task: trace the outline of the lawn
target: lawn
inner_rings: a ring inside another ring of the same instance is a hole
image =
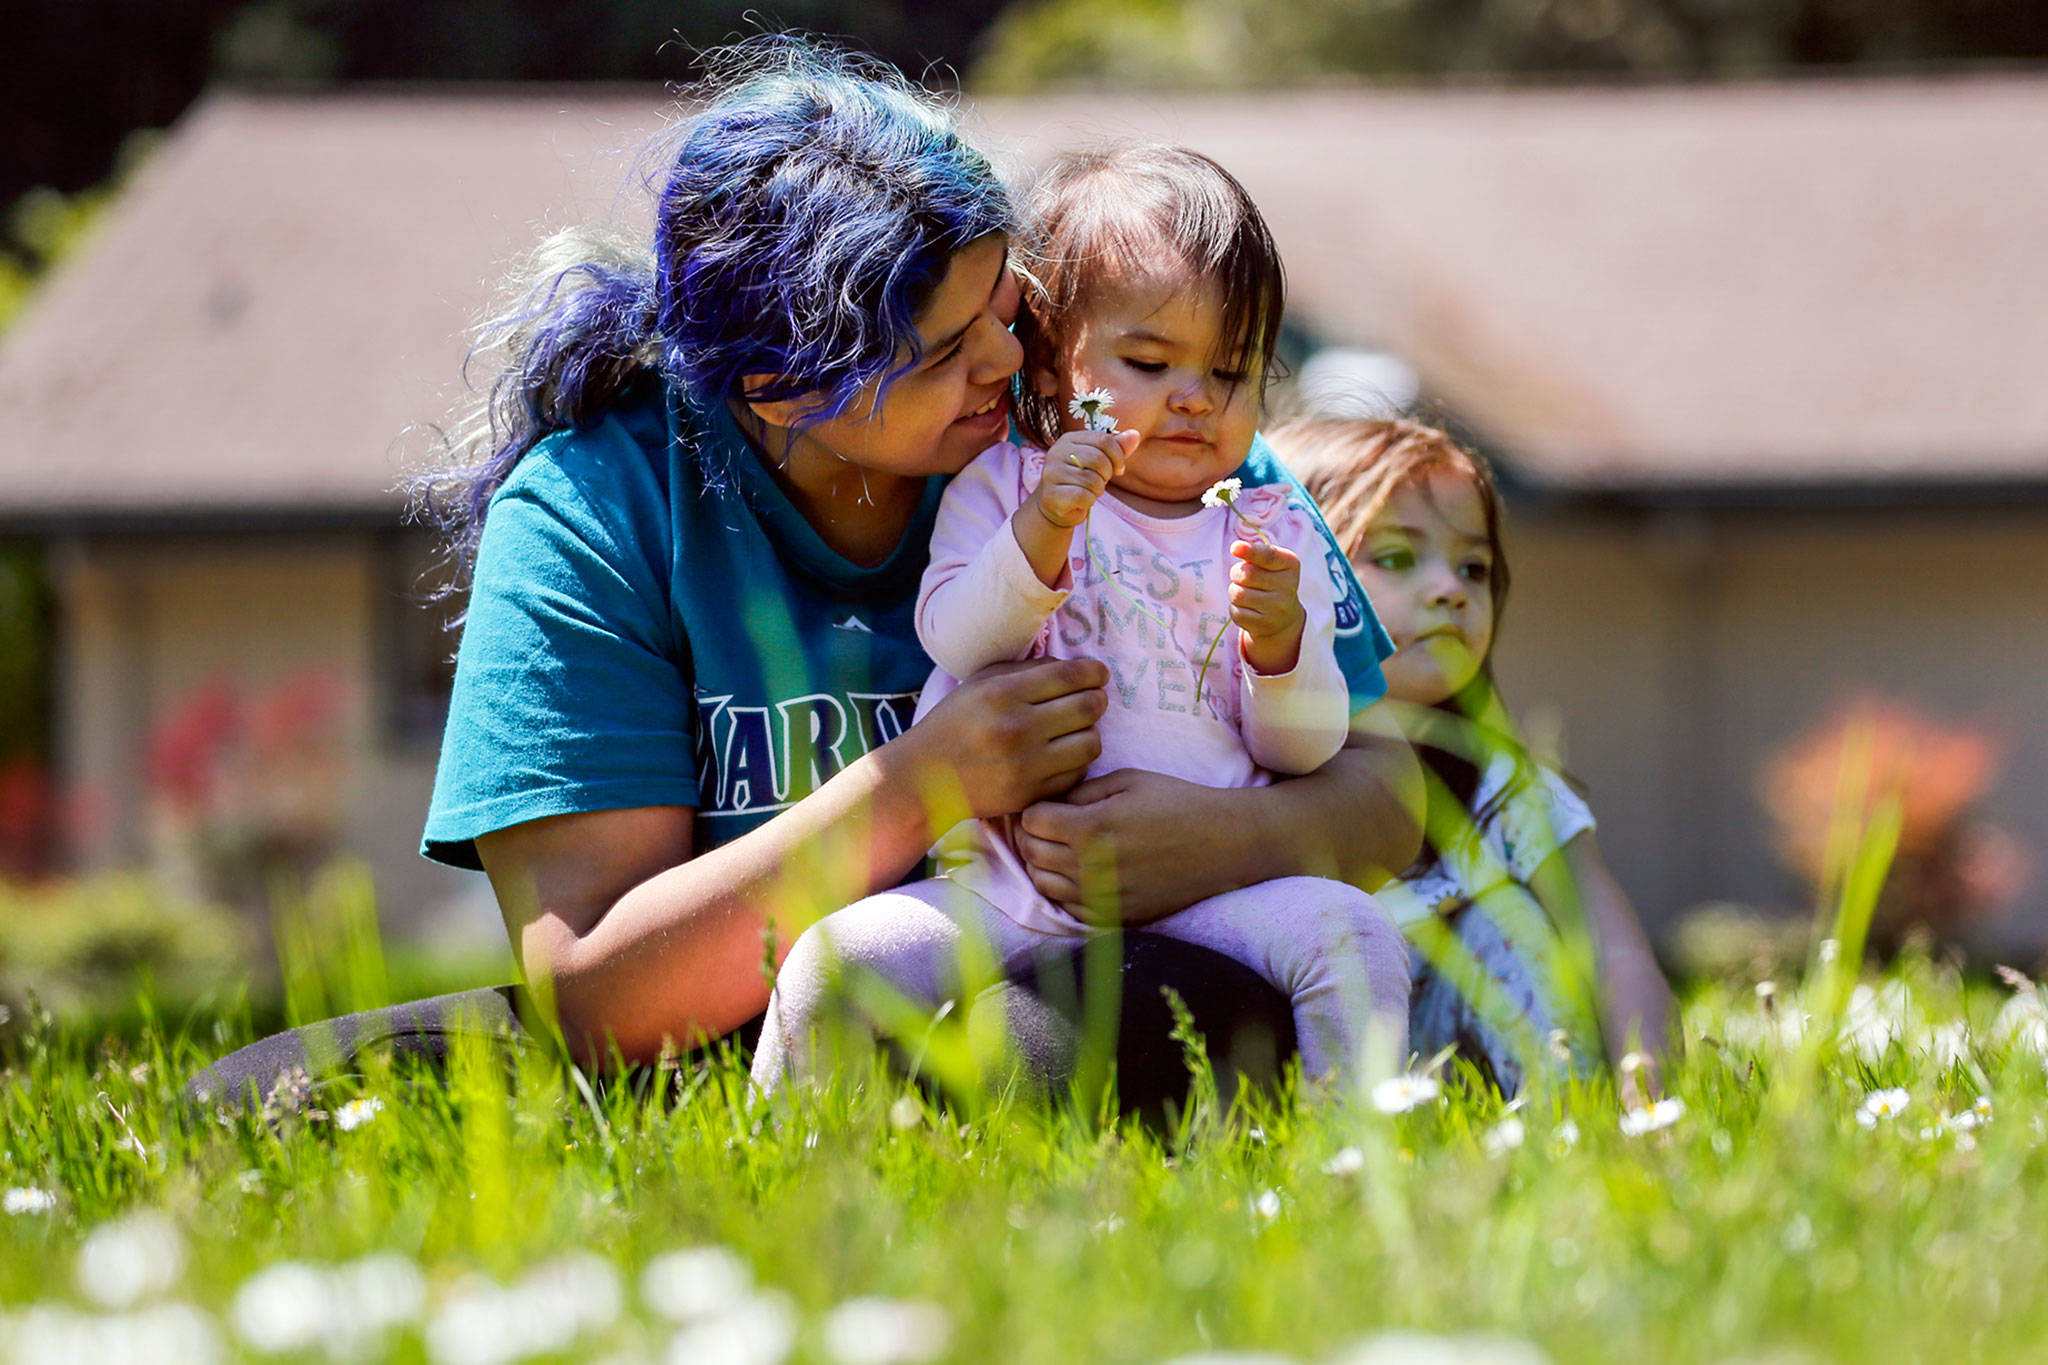
[[[1605,1085],[1539,1093],[1515,1109],[1457,1083],[1378,1093],[1335,1104],[1266,1096],[1219,1108],[1202,1087],[1175,1128],[1157,1132],[981,1093],[948,1105],[880,1074],[773,1119],[749,1106],[732,1060],[677,1065],[638,1085],[587,1088],[542,1052],[509,1066],[494,1049],[458,1054],[444,1083],[390,1070],[275,1104],[267,1120],[179,1109],[181,1078],[247,1032],[231,1010],[145,1024],[124,1043],[32,1018],[14,1020],[0,1105],[0,1360],[400,1359],[471,1365],[518,1360],[1159,1362],[1211,1352],[1296,1362],[2037,1359],[2048,1349],[2048,1002],[2030,981],[1971,982],[1921,956],[1852,984],[1837,970],[1761,992],[1735,981],[1693,987],[1684,1006],[1687,1053],[1668,1076],[1674,1104],[1626,1117]]]

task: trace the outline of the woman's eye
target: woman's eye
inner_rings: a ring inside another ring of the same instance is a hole
[[[933,362],[931,368],[937,369],[950,363],[964,351],[964,336],[961,341],[957,342],[945,353]]]
[[[1156,374],[1161,373],[1167,368],[1164,361],[1141,360],[1125,358],[1124,362],[1128,367],[1138,372],[1148,374]]]

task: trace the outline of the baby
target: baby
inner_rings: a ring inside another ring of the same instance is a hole
[[[1017,418],[1032,442],[993,445],[953,480],[942,501],[918,604],[917,633],[938,667],[919,704],[922,713],[962,679],[996,662],[1037,657],[1098,657],[1112,672],[1094,774],[1141,767],[1212,786],[1244,787],[1319,768],[1344,744],[1352,691],[1335,646],[1340,602],[1356,634],[1363,614],[1306,498],[1267,461],[1247,466],[1285,298],[1281,262],[1261,215],[1237,181],[1205,156],[1170,146],[1124,146],[1060,159],[1036,187],[1033,219],[1043,227],[1020,331],[1027,353]],[[1115,919],[1114,908],[1050,900],[1028,875],[1012,819],[980,823],[957,867],[831,914],[799,939],[781,969],[755,1061],[755,1079],[766,1090],[817,1067],[811,1043],[839,972],[858,968],[929,1008],[959,988],[962,935],[982,939],[1011,971]],[[1339,881],[1290,876],[1202,900],[1144,927],[1217,950],[1251,968],[1291,999],[1304,1071],[1313,1079],[1353,1071],[1368,1048],[1387,1061],[1406,1053],[1407,949],[1388,916],[1366,893]],[[1245,488],[1241,471],[1274,479]]]

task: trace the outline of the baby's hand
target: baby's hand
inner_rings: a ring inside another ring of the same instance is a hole
[[[1031,497],[1041,514],[1056,527],[1069,531],[1080,524],[1113,478],[1122,473],[1129,455],[1140,439],[1137,432],[1098,432],[1085,430],[1065,433],[1050,447],[1039,484]]]
[[[1306,620],[1299,596],[1301,562],[1293,552],[1275,545],[1238,540],[1232,544],[1232,554],[1239,562],[1231,567],[1230,616],[1242,633],[1242,655],[1247,665],[1260,675],[1278,675],[1290,672],[1297,663]]]

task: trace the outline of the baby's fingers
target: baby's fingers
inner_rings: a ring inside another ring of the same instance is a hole
[[[1232,544],[1231,551],[1233,556],[1254,568],[1276,573],[1282,573],[1300,569],[1300,558],[1290,550],[1266,541],[1237,540]]]

